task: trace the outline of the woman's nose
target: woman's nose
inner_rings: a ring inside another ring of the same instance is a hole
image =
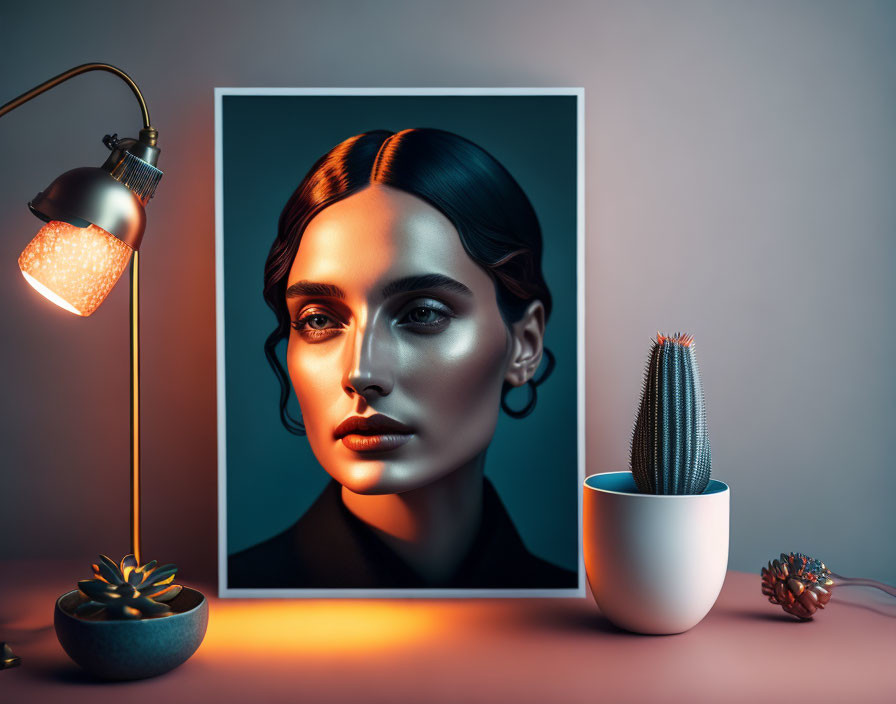
[[[378,396],[386,396],[392,391],[394,383],[393,370],[393,356],[390,351],[388,330],[379,330],[375,321],[370,321],[368,325],[359,325],[352,334],[349,353],[349,360],[343,380],[344,390],[351,396],[357,393],[369,400]]]

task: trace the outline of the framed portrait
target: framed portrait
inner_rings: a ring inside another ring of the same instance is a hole
[[[581,491],[584,473],[583,89],[574,88],[498,89],[300,89],[218,88],[215,92],[219,592],[222,597],[512,597],[585,596],[581,548]]]

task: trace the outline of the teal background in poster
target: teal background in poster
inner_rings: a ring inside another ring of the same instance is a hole
[[[289,527],[315,499],[329,478],[312,454],[305,438],[290,434],[280,423],[278,408],[279,385],[264,356],[263,343],[276,321],[262,297],[263,267],[284,204],[316,159],[348,136],[373,129],[399,130],[409,127],[437,127],[465,136],[494,155],[515,177],[532,202],[541,223],[545,245],[543,268],[555,305],[546,329],[546,344],[558,359],[555,371],[539,389],[537,409],[525,419],[511,419],[502,412],[487,458],[486,470],[531,552],[573,570],[578,564],[577,495],[576,235],[577,111],[575,96],[223,96],[222,104],[223,232],[227,501],[227,549],[230,554],[259,542]],[[527,400],[521,391],[510,394],[509,405],[520,408]],[[290,407],[298,413],[294,396]]]

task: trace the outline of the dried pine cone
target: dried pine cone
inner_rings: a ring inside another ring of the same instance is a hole
[[[830,570],[820,561],[798,553],[782,554],[779,560],[774,560],[761,570],[762,584],[762,592],[771,603],[780,605],[786,612],[802,620],[810,620],[818,608],[823,608],[831,600],[831,589],[834,585]]]

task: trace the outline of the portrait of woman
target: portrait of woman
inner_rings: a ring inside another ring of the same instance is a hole
[[[319,473],[324,485],[292,512],[292,520],[275,533],[226,554],[226,585],[230,590],[363,590],[576,590],[579,572],[530,549],[504,499],[507,483],[499,489],[492,480],[495,469],[489,459],[499,422],[526,426],[558,371],[568,373],[568,355],[557,363],[547,330],[555,302],[543,271],[543,232],[534,206],[514,176],[491,153],[467,137],[441,128],[362,131],[329,146],[281,203],[276,231],[269,236],[263,267],[256,269],[270,327],[253,352],[264,360],[278,391],[264,395],[294,447],[308,447],[316,462],[282,466],[282,472]]]

